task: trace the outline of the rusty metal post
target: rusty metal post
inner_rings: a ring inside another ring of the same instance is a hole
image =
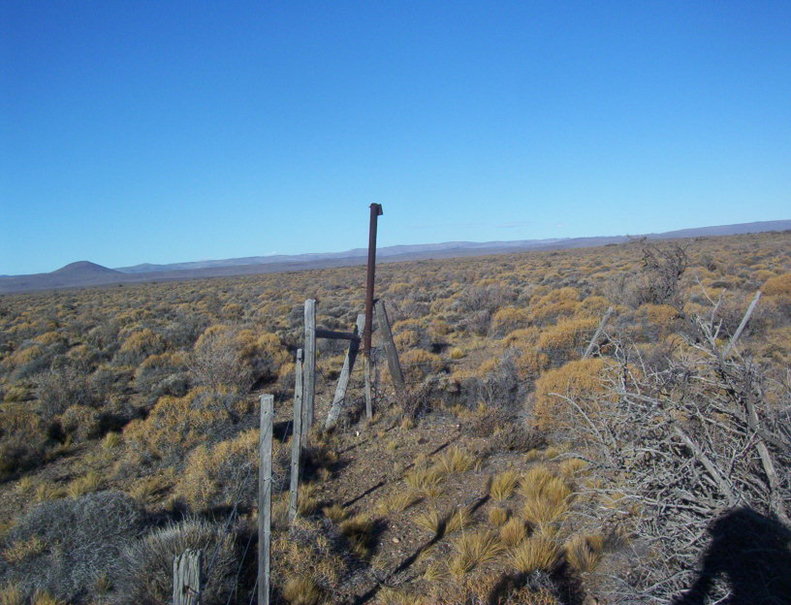
[[[363,334],[363,352],[366,358],[370,359],[373,318],[374,294],[376,251],[377,223],[378,216],[383,215],[382,206],[373,202],[370,207],[369,242],[368,253],[365,310],[365,322]]]

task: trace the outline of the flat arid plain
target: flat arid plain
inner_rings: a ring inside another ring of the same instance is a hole
[[[377,270],[376,295],[386,303],[407,389],[394,389],[382,352],[382,330],[374,332],[375,383],[372,419],[365,418],[362,364],[354,370],[338,424],[322,431],[346,352],[346,341],[318,340],[316,420],[305,450],[298,518],[290,524],[287,514],[295,351],[303,344],[303,303],[316,298],[318,327],[349,333],[363,307],[365,268],[354,267],[5,295],[0,304],[0,603],[164,603],[170,601],[173,557],[190,548],[203,550],[203,605],[254,602],[256,581],[259,396],[275,395],[272,578],[274,603],[473,605],[650,603],[754,603],[791,603],[789,516],[791,512],[791,231],[664,241],[635,241],[589,248],[383,264]]]

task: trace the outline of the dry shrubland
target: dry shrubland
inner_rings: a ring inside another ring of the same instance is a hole
[[[409,392],[396,394],[377,347],[376,417],[364,420],[360,372],[356,372],[336,430],[311,433],[298,518],[290,527],[286,515],[294,350],[301,346],[304,298],[318,299],[318,324],[329,330],[350,331],[363,305],[363,267],[181,282],[11,295],[0,298],[0,564],[0,602],[155,603],[167,598],[172,556],[185,548],[202,548],[206,554],[207,603],[248,603],[255,584],[258,395],[266,391],[276,396],[273,597],[276,603],[572,604],[594,597],[609,603],[703,602],[749,595],[757,602],[787,602],[791,500],[791,379],[791,233],[773,233],[657,243],[640,241],[597,248],[380,265],[376,293],[386,301]],[[326,414],[345,351],[345,342],[319,341],[317,415]],[[759,289],[761,297],[745,325],[742,320]],[[744,556],[752,540],[764,554]]]

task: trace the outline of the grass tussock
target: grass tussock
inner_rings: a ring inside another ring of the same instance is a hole
[[[323,602],[324,595],[322,590],[316,584],[312,579],[304,576],[292,576],[287,580],[283,589],[283,596],[290,605],[318,605]]]
[[[469,508],[465,507],[459,507],[446,516],[445,527],[445,534],[448,535],[471,525],[473,521]]]
[[[80,496],[98,491],[101,488],[103,480],[100,474],[94,471],[89,471],[87,474],[70,482],[67,488],[68,495],[73,498],[79,498]]]
[[[561,474],[565,477],[572,477],[576,476],[588,467],[588,463],[582,459],[576,458],[570,458],[561,462],[558,466]]]
[[[348,515],[347,511],[339,504],[336,503],[330,506],[323,507],[322,511],[325,516],[326,517],[335,523],[339,523],[346,519]]]
[[[7,548],[3,550],[2,555],[5,560],[12,565],[18,564],[26,559],[39,554],[44,551],[45,545],[36,535],[31,538],[26,540],[18,540],[10,544]]]
[[[364,514],[359,514],[340,523],[340,531],[345,536],[349,543],[350,549],[358,558],[365,559],[370,556],[374,538],[373,534],[374,526],[374,521]]]
[[[510,513],[508,509],[500,507],[494,507],[489,509],[488,516],[489,521],[493,526],[499,527],[506,523],[510,517]]]
[[[564,546],[565,557],[569,564],[575,569],[580,572],[587,572],[593,570],[599,562],[605,541],[601,535],[576,535],[569,539]]]
[[[404,479],[407,485],[413,490],[427,497],[433,497],[432,494],[436,495],[444,477],[442,471],[434,466],[427,468],[419,468],[412,471],[407,474]]]
[[[457,447],[453,447],[439,457],[436,467],[446,474],[457,472],[464,472],[472,469],[478,466],[481,461],[473,455],[466,452]]]
[[[489,492],[492,499],[499,502],[507,499],[512,495],[519,480],[519,473],[512,470],[507,470],[493,477],[490,486]]]
[[[507,547],[513,547],[521,543],[527,536],[527,528],[524,521],[522,519],[514,517],[499,528],[499,538],[503,545]]]
[[[520,490],[525,499],[523,507],[523,517],[530,523],[536,526],[554,522],[567,512],[572,494],[571,486],[562,478],[557,476],[547,467],[542,465],[532,467],[524,476],[520,483]]]
[[[517,546],[511,553],[511,558],[513,565],[519,573],[529,573],[538,570],[550,571],[557,563],[559,558],[560,550],[556,542],[541,533],[537,533]]]
[[[449,570],[454,577],[460,578],[474,569],[495,559],[503,550],[494,532],[484,530],[462,534],[453,544],[453,554],[448,565]]]
[[[384,516],[394,513],[402,512],[420,501],[420,495],[413,490],[395,493],[379,501],[376,505],[374,509],[377,515]]]
[[[18,585],[10,583],[0,587],[0,605],[24,605],[25,601],[24,594]]]
[[[444,531],[444,519],[441,513],[436,508],[432,508],[413,517],[413,521],[415,525],[429,533],[433,536],[437,536]]]

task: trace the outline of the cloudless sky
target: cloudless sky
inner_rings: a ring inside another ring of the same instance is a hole
[[[282,253],[339,251],[367,245],[368,204],[383,203],[379,245],[467,240],[481,241],[647,233],[688,227],[791,218],[791,3],[751,1],[543,2],[232,2],[3,0],[0,13],[0,274],[44,272],[80,259],[112,267]]]

